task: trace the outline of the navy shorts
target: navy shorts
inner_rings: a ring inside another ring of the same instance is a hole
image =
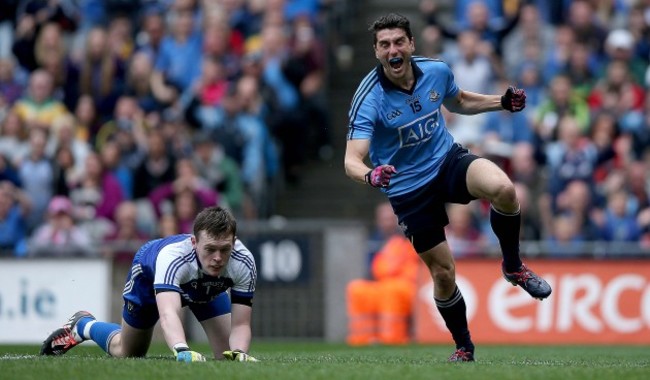
[[[479,158],[456,142],[448,153],[437,176],[429,183],[409,193],[388,198],[406,236],[411,239],[414,234],[422,234],[432,231],[443,229],[449,222],[445,207],[445,203],[455,203],[466,204],[475,199],[469,192],[467,188],[466,175],[470,163]]]

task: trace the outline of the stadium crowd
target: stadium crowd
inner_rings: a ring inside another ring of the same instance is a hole
[[[74,255],[100,255],[106,245],[127,256],[146,239],[178,233],[191,233],[194,216],[205,206],[222,205],[242,219],[268,218],[273,209],[273,190],[280,184],[298,181],[302,162],[329,148],[323,92],[325,57],[322,15],[329,2],[316,0],[4,0],[0,14],[0,250],[5,256]],[[120,249],[119,242],[132,243]]]
[[[55,253],[58,246],[87,255],[102,254],[99,242],[143,241],[152,237],[191,231],[191,221],[201,207],[220,203],[242,219],[266,218],[273,211],[273,191],[279,182],[298,181],[304,160],[327,150],[330,143],[324,86],[327,56],[323,17],[329,0],[4,0],[0,14],[0,250],[5,255],[23,256]],[[458,141],[501,165],[515,182],[523,211],[522,240],[543,241],[554,247],[578,247],[592,241],[640,242],[642,247],[650,246],[650,56],[650,0],[473,1],[419,0],[423,27],[416,37],[417,54],[444,59],[451,67],[460,88],[483,93],[502,93],[510,83],[526,89],[528,107],[521,113],[502,112],[469,116],[446,114],[449,128]],[[447,237],[456,255],[480,255],[479,245],[497,242],[489,227],[489,204],[474,202],[470,206],[450,205]]]

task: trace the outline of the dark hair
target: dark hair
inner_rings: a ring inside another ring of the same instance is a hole
[[[198,239],[200,231],[206,231],[206,234],[214,238],[230,235],[235,236],[237,231],[237,227],[236,220],[230,212],[219,206],[214,206],[203,209],[196,217],[194,221],[193,232],[197,239]]]
[[[398,28],[404,30],[409,40],[413,38],[409,19],[401,14],[394,13],[390,13],[380,17],[374,21],[371,25],[368,30],[372,32],[373,36],[373,46],[377,41],[377,34],[380,30],[389,29],[394,29]]]

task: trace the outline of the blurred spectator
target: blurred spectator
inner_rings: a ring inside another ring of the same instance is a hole
[[[21,183],[18,172],[14,166],[8,158],[4,155],[0,153],[0,181],[7,181],[11,183],[15,186],[20,187]]]
[[[35,44],[34,51],[35,60],[38,67],[48,72],[53,79],[54,97],[62,101],[70,110],[76,104],[79,94],[78,81],[79,83],[79,72],[77,66],[68,57],[68,51],[65,37],[59,25],[54,23],[49,23],[44,25],[37,37]]]
[[[605,63],[609,63],[613,61],[620,61],[624,62],[630,75],[630,80],[639,85],[644,83],[648,57],[643,57],[637,56],[635,36],[629,30],[621,28],[610,31],[607,36],[604,47],[605,53]]]
[[[207,181],[198,176],[192,160],[188,158],[182,158],[176,162],[176,177],[173,182],[166,183],[153,189],[149,197],[159,218],[164,213],[171,213],[175,208],[188,206],[175,204],[177,201],[186,202],[189,200],[183,198],[185,193],[190,193],[195,198],[194,203],[197,203],[194,208],[199,209],[219,204],[219,194],[208,185]],[[177,214],[182,230],[186,230],[187,226],[186,223],[192,219],[185,215],[181,216]],[[167,202],[171,202],[171,208]]]
[[[592,2],[588,0],[574,0],[570,3],[567,23],[573,31],[577,42],[586,44],[590,50],[602,57],[604,53],[604,42],[607,35],[607,26],[602,23],[596,16]]]
[[[44,129],[35,128],[30,131],[29,138],[29,149],[26,156],[18,161],[18,166],[19,174],[23,189],[33,206],[27,218],[27,225],[30,232],[39,224],[41,223],[45,215],[48,204],[52,196],[52,192],[54,176],[50,157],[46,154],[47,133]]]
[[[70,147],[65,145],[59,147],[54,154],[54,159],[52,163],[54,180],[53,181],[53,191],[54,195],[60,195],[68,197],[73,187],[79,182],[83,169],[79,170],[76,164],[74,155]]]
[[[134,97],[123,95],[118,100],[113,113],[113,119],[101,125],[97,133],[95,140],[95,146],[98,151],[102,150],[105,143],[110,140],[115,140],[119,145],[122,158],[130,169],[133,170],[139,166],[143,159],[147,144],[147,132],[149,128],[145,123],[145,116]]]
[[[3,5],[2,12],[0,12],[0,60],[9,57],[11,54],[11,47],[13,39],[17,10],[17,7],[20,0],[4,0]]]
[[[588,105],[584,100],[573,93],[570,80],[567,76],[562,75],[558,75],[551,81],[547,100],[538,107],[534,121],[534,137],[536,152],[536,159],[542,164],[546,163],[546,158],[543,152],[548,143],[557,140],[558,136],[558,127],[560,120],[566,116],[571,117],[575,122],[578,127],[579,132],[586,132],[589,124],[590,117]]]
[[[183,91],[191,86],[195,79],[200,76],[200,65],[195,64],[201,61],[201,37],[196,33],[192,11],[177,11],[170,14],[171,32],[164,37],[155,63],[151,81],[153,93],[157,100],[164,104],[172,104]]]
[[[94,146],[96,134],[98,133],[100,127],[99,120],[94,102],[90,95],[83,95],[79,97],[74,108],[74,114],[77,124],[76,131],[76,135],[79,139],[87,142]]]
[[[100,120],[107,120],[112,115],[117,99],[124,89],[125,73],[125,69],[124,62],[116,56],[110,48],[107,31],[101,27],[96,27],[89,31],[86,38],[84,54],[80,63],[80,94],[92,96],[95,103],[96,111]]]
[[[244,112],[236,87],[232,86],[223,98],[221,107],[216,108],[214,124],[203,124],[203,130],[209,132],[214,140],[218,141],[223,147],[226,155],[233,158],[239,166],[241,171],[241,177],[247,192],[254,201],[259,199],[266,186],[266,168],[264,159],[265,151],[265,127],[259,119]]]
[[[203,133],[198,133],[194,136],[193,163],[199,177],[205,180],[210,188],[219,192],[220,196],[220,205],[229,209],[236,215],[241,215],[242,211],[244,194],[244,189],[238,164],[235,160],[225,154],[224,149],[218,141],[214,141],[209,134]]]
[[[53,121],[59,116],[68,113],[65,105],[53,97],[54,83],[51,74],[44,70],[38,69],[31,74],[29,80],[29,86],[27,90],[27,94],[15,102],[14,109],[23,123],[25,123],[28,129],[37,128],[42,128],[48,131]]]
[[[217,108],[221,105],[223,99],[229,89],[230,83],[228,82],[223,64],[218,59],[211,57],[204,57],[201,64],[201,68],[202,74],[182,98],[186,109],[185,114],[189,122],[202,128],[213,128],[219,116],[219,112]]]
[[[607,206],[605,210],[603,219],[600,226],[600,239],[607,241],[621,241],[634,242],[638,241],[641,235],[641,229],[637,222],[635,210],[630,210],[628,203],[628,193],[624,190],[615,191],[608,195],[607,202]]]
[[[457,22],[445,23],[441,22],[441,17],[434,6],[425,18],[426,23],[439,26],[445,38],[456,39],[462,31],[472,30],[479,35],[481,40],[486,42],[493,47],[495,55],[502,56],[502,44],[504,39],[513,29],[516,26],[519,19],[519,10],[517,9],[511,14],[495,13],[501,10],[497,1],[488,2],[482,1],[463,1],[456,2],[457,10],[455,20]],[[430,3],[433,3],[429,0],[424,0]]]
[[[154,9],[146,10],[143,17],[141,30],[136,34],[136,50],[141,53],[146,54],[151,62],[155,62],[159,53],[163,38],[165,34],[165,21],[160,11]]]
[[[125,199],[128,200],[132,199],[133,183],[134,180],[132,172],[121,158],[121,154],[119,144],[114,140],[109,140],[104,145],[100,153],[102,164],[107,172],[114,176],[118,182],[122,193]]]
[[[559,214],[553,217],[551,233],[545,240],[545,250],[548,256],[556,258],[571,257],[577,255],[584,254],[585,244],[586,240],[582,235],[580,229],[580,224],[577,223],[574,216],[566,214]]]
[[[596,71],[596,64],[593,59],[592,54],[587,45],[579,43],[574,44],[567,60],[566,65],[562,71],[569,79],[572,85],[574,93],[581,97],[586,99],[591,92],[598,78]]]
[[[635,204],[634,208],[640,211],[641,210],[650,207],[650,171],[645,163],[640,161],[631,161],[626,167],[626,189],[630,197],[630,203]]]
[[[77,138],[76,132],[77,128],[77,122],[74,116],[68,113],[59,116],[52,122],[50,137],[48,143],[47,152],[49,156],[54,156],[54,152],[63,146],[68,147],[71,151],[74,157],[74,161],[76,164],[76,169],[81,172],[84,168],[86,158],[93,148],[84,140]]]
[[[222,11],[223,7],[214,7],[206,10],[203,19],[203,27],[202,56],[219,60],[223,67],[224,77],[230,80],[234,80],[241,70],[241,59],[244,49],[244,41],[242,35],[236,30],[230,29],[226,16]]]
[[[29,144],[27,140],[28,132],[16,111],[12,110],[0,121],[0,154],[5,156],[9,161],[10,163],[15,164],[21,159],[27,155],[29,150]]]
[[[486,51],[485,42],[482,42],[478,33],[471,30],[469,30],[458,33],[458,42],[459,54],[457,58],[448,63],[452,68],[459,87],[465,90],[480,93],[490,93],[491,82],[495,76],[495,72],[489,59],[489,52]],[[474,145],[479,143],[481,139],[481,126],[485,121],[486,117],[483,115],[459,115],[448,118],[447,125],[455,140],[462,144]]]
[[[131,263],[135,253],[141,244],[148,240],[149,236],[138,228],[138,207],[134,202],[126,201],[119,204],[115,212],[115,223],[113,232],[107,235],[104,239],[104,243],[107,243],[108,249],[103,255],[110,257],[115,261],[125,263]]]
[[[528,119],[524,113],[509,113],[501,112],[499,113],[490,113],[486,115],[485,122],[482,126],[480,137],[482,141],[484,151],[490,155],[505,156],[509,156],[508,152],[514,144],[533,142],[533,134],[532,127]],[[509,84],[505,81],[498,81],[496,88],[497,93],[505,93]]]
[[[121,190],[120,185],[116,178],[110,172],[105,169],[99,153],[92,152],[86,157],[85,164],[85,170],[75,187],[72,189],[70,197],[77,209],[77,215],[83,219],[88,221],[102,218],[110,221],[114,221],[115,211],[118,205],[124,200],[124,196]]]
[[[73,205],[67,197],[57,196],[52,198],[47,209],[47,219],[45,223],[40,225],[29,240],[29,256],[36,257],[63,257],[96,256],[96,251],[95,246],[89,235],[75,223],[73,215]]]
[[[21,97],[23,90],[23,85],[18,81],[15,69],[13,59],[8,57],[4,58],[0,57],[0,119],[2,119],[1,115],[5,113],[7,109],[11,107]]]
[[[576,42],[576,37],[572,28],[567,25],[559,25],[555,30],[555,36],[553,44],[553,48],[545,57],[543,75],[545,80],[550,81],[558,74],[562,73],[562,69],[566,67],[569,61],[571,53]],[[591,51],[595,53],[595,49]],[[589,48],[592,49],[591,45]]]
[[[17,14],[18,18],[33,17],[37,25],[46,22],[55,22],[64,30],[69,31],[73,31],[77,28],[79,14],[76,2],[71,0],[59,0],[55,1],[41,0],[24,0],[19,3]]]
[[[569,182],[576,180],[580,180],[588,183],[591,188],[594,184],[593,174],[595,169],[600,162],[597,149],[591,141],[582,134],[576,121],[574,118],[567,116],[560,120],[558,128],[558,141],[548,145],[546,151],[546,155],[548,159],[548,168],[550,173],[548,187],[551,196],[555,197],[566,188]]]
[[[143,52],[138,52],[133,55],[130,61],[126,78],[125,89],[125,93],[133,97],[137,102],[140,109],[145,113],[156,111],[160,111],[162,108],[161,104],[155,98],[152,90],[150,80],[153,70],[153,62],[150,56]]]
[[[165,237],[175,235],[180,233],[178,222],[177,218],[172,214],[166,214],[161,216],[158,222],[158,226],[157,237]]]
[[[47,24],[56,25],[57,32],[54,32],[60,36],[48,40],[55,43],[60,37],[62,31],[70,32],[75,30],[78,16],[76,6],[73,1],[69,0],[48,1],[46,0],[28,0],[21,1],[17,10],[17,24],[12,51],[21,66],[31,72],[35,70],[39,67],[36,57],[36,41],[43,27]]]
[[[592,110],[603,110],[611,112],[616,116],[618,121],[622,128],[632,130],[638,128],[641,119],[640,114],[643,108],[645,95],[643,87],[633,81],[628,67],[625,62],[618,60],[613,60],[608,64],[605,76],[600,78],[591,92],[588,97],[588,101],[589,105]]]
[[[618,124],[615,116],[611,112],[601,111],[593,117],[588,136],[593,143],[598,152],[599,162],[594,172],[594,181],[598,183],[602,182],[610,171],[616,168],[619,168],[625,164],[625,159],[617,155],[616,147],[620,145],[619,140],[621,139]]]
[[[131,20],[132,15],[119,14],[112,18],[111,19],[107,30],[108,46],[113,55],[123,62],[129,61],[135,49],[135,43],[133,40],[133,27]]]
[[[291,26],[292,30],[292,36],[289,42],[290,52],[283,69],[284,74],[289,82],[298,90],[300,104],[299,109],[304,113],[305,123],[308,151],[315,154],[309,158],[326,159],[331,158],[330,136],[328,127],[329,123],[329,114],[326,103],[324,88],[324,77],[326,73],[326,51],[323,41],[319,39],[311,20],[306,14],[294,18]]]
[[[165,184],[173,182],[175,178],[175,160],[167,151],[163,137],[156,131],[151,131],[147,136],[147,144],[148,150],[144,159],[134,171],[134,178],[138,179],[134,181],[133,194],[134,199],[147,198],[155,188]]]
[[[0,180],[0,257],[5,257],[9,256],[22,257],[27,254],[27,229],[25,217],[29,212],[31,205],[29,200],[22,190],[13,183],[6,180]],[[0,158],[0,165],[2,165],[2,158]]]
[[[593,190],[588,183],[580,180],[574,180],[568,184],[565,190],[552,199],[546,193],[540,200],[539,216],[544,228],[544,236],[548,237],[557,234],[554,224],[558,224],[554,217],[561,215],[570,217],[575,229],[575,234],[579,234],[581,239],[586,240],[593,240],[597,238],[598,232],[595,222],[597,217],[597,213],[594,209],[596,202],[593,194]]]
[[[542,60],[550,55],[555,49],[554,41],[555,35],[554,28],[545,22],[542,18],[538,7],[533,4],[529,3],[522,5],[520,17],[513,31],[504,38],[503,45],[503,60],[506,72],[511,73],[521,67],[525,56],[521,54],[526,50],[528,46],[536,45],[539,50],[539,59]],[[536,62],[536,64],[543,65],[543,61]]]
[[[471,209],[468,205],[454,204],[448,204],[447,208],[447,212],[449,219],[449,223],[445,228],[445,233],[447,241],[455,257],[475,257],[483,255],[486,241],[480,230],[474,223],[473,215]]]
[[[283,66],[289,54],[289,49],[284,31],[280,26],[266,25],[262,32],[262,76],[264,83],[268,87],[275,98],[272,113],[268,115],[267,122],[269,129],[281,144],[283,169],[285,180],[291,183],[296,183],[300,180],[301,169],[304,164],[306,156],[306,147],[305,143],[307,132],[304,127],[305,123],[304,115],[299,108],[299,92],[288,80],[283,71]]]

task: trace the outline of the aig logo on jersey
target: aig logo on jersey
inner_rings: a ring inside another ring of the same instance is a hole
[[[439,111],[437,110],[427,115],[426,115],[412,123],[398,128],[400,143],[400,148],[414,146],[422,142],[429,140],[433,135],[435,128],[439,126]]]

